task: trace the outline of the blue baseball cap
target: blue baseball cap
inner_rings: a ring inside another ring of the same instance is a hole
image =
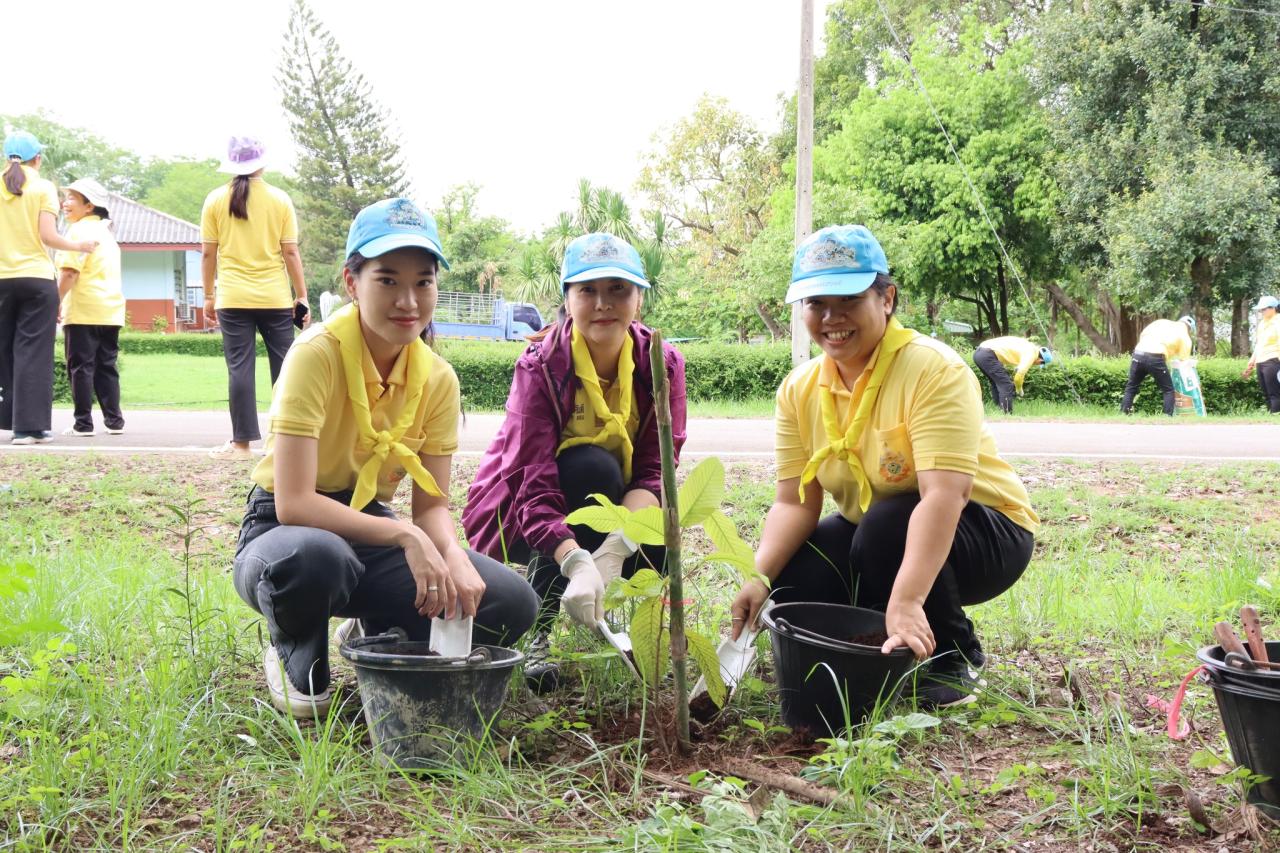
[[[8,159],[16,157],[22,162],[29,161],[41,153],[43,146],[34,135],[28,132],[19,130],[11,133],[6,137],[3,148],[4,157]]]
[[[1054,359],[1052,352],[1048,347],[1040,347],[1040,355],[1042,366],[1046,366],[1052,363]]]
[[[832,295],[857,295],[868,289],[874,281],[877,274],[888,274],[887,260],[880,244],[866,227],[859,225],[837,225],[824,228],[807,237],[795,251],[791,280],[785,300],[789,304],[808,297]]]
[[[1273,296],[1265,295],[1260,297],[1257,303],[1252,310],[1264,310],[1269,308],[1273,309],[1280,308],[1280,300]]]
[[[357,252],[367,258],[373,258],[394,250],[407,247],[422,248],[435,256],[442,267],[447,270],[449,265],[443,254],[435,220],[408,198],[392,198],[377,202],[362,209],[351,224],[346,245],[346,258]]]
[[[562,284],[566,290],[569,284],[608,278],[619,278],[633,283],[642,288],[649,288],[650,284],[646,277],[643,263],[636,249],[628,242],[611,234],[596,232],[577,237],[566,247],[561,270]]]

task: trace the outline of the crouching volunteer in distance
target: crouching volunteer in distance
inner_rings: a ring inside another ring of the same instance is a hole
[[[824,354],[790,372],[776,396],[777,492],[765,523],[755,567],[771,580],[774,600],[852,604],[885,611],[888,637],[882,651],[907,646],[920,658],[933,657],[915,687],[922,706],[938,707],[971,701],[985,657],[964,608],[1001,595],[1021,576],[1031,558],[1038,521],[1020,479],[999,455],[984,421],[978,382],[962,358],[942,343],[903,327],[894,316],[898,294],[879,243],[863,226],[833,226],[813,234],[796,250],[787,302],[801,301],[805,326]],[[745,584],[732,604],[734,637],[755,620],[770,591],[754,579]],[[820,519],[825,494],[831,495],[839,511]]]
[[[985,341],[974,351],[973,358],[975,364],[988,380],[992,391],[992,398],[1004,412],[1012,414],[1014,395],[1022,396],[1024,380],[1030,368],[1035,365],[1047,366],[1054,360],[1049,348],[1040,346],[1027,339],[1014,336],[1004,336]],[[1015,368],[1015,373],[1011,380],[1007,368]]]
[[[432,616],[474,615],[476,642],[511,645],[533,624],[537,600],[527,583],[508,567],[459,547],[447,503],[451,457],[456,448],[460,402],[458,381],[452,368],[421,340],[435,309],[437,268],[445,263],[434,221],[407,199],[389,199],[362,209],[349,230],[343,278],[352,303],[299,337],[288,353],[272,403],[266,455],[253,472],[254,483],[237,547],[233,578],[239,595],[266,618],[271,640],[263,657],[267,683],[275,707],[301,717],[323,714],[329,704],[328,625],[331,616],[349,617],[339,631],[373,634],[398,625],[413,640],[428,640]],[[412,519],[401,519],[386,505],[407,473],[412,480]]]
[[[1175,410],[1175,395],[1169,362],[1190,357],[1196,327],[1195,320],[1189,316],[1184,316],[1175,321],[1160,319],[1148,324],[1142,331],[1132,355],[1129,373],[1123,395],[1121,406],[1122,412],[1128,414],[1132,408],[1133,401],[1146,376],[1151,375],[1163,396],[1163,413],[1172,416]]]
[[[646,566],[664,571],[664,550],[647,546],[640,551],[619,532],[604,535],[583,526],[568,526],[564,518],[573,510],[593,503],[588,496],[597,492],[633,510],[659,504],[661,469],[650,365],[651,331],[637,321],[647,280],[638,252],[627,241],[597,232],[577,238],[566,249],[561,275],[565,299],[558,321],[536,336],[517,362],[504,423],[485,454],[469,492],[462,519],[468,540],[475,548],[496,558],[528,564],[528,576],[542,602],[526,674],[534,690],[551,690],[558,682],[558,668],[548,660],[549,633],[561,601],[574,621],[590,627],[603,617],[604,590],[610,581]],[[664,345],[677,457],[685,438],[685,380],[683,359],[674,348]]]

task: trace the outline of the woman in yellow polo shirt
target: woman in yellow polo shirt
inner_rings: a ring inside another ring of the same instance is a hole
[[[1260,313],[1255,335],[1255,348],[1242,375],[1246,377],[1256,368],[1258,372],[1258,381],[1271,414],[1280,414],[1280,314],[1276,313],[1280,305],[1280,300],[1273,296],[1263,295],[1253,308]]]
[[[797,247],[787,302],[801,301],[805,326],[824,354],[790,372],[776,394],[777,492],[766,518],[755,567],[771,581],[774,600],[853,604],[885,611],[888,638],[882,650],[908,646],[919,659],[933,657],[915,690],[920,705],[938,707],[971,701],[985,657],[964,608],[996,597],[1018,580],[1030,561],[1038,521],[1021,481],[998,453],[984,419],[978,381],[963,359],[946,345],[901,326],[894,315],[899,295],[880,245],[863,226],[834,226],[820,230]],[[732,605],[734,638],[755,619],[770,591],[753,580],[744,585]],[[821,519],[823,499],[829,493],[839,511]]]
[[[272,384],[276,383],[283,360],[294,338],[295,310],[303,326],[307,321],[307,293],[299,250],[297,217],[288,194],[264,181],[264,147],[256,137],[232,137],[228,145],[228,156],[219,170],[235,175],[231,182],[211,191],[204,202],[201,219],[204,314],[207,324],[220,326],[227,369],[232,438],[209,455],[219,459],[250,459],[250,443],[260,438],[256,398],[256,331],[266,346]]]
[[[973,352],[973,362],[989,381],[993,400],[1006,414],[1012,414],[1014,395],[1022,396],[1025,378],[1030,368],[1035,365],[1048,366],[1054,359],[1049,348],[1040,346],[1030,340],[1014,336],[1003,336],[983,341]],[[1015,372],[1010,379],[1009,369]]]
[[[42,146],[32,134],[17,130],[5,138],[3,149],[6,164],[0,184],[0,430],[13,430],[12,444],[25,445],[51,442],[54,347],[58,300],[54,266],[46,249],[92,253],[97,244],[92,241],[73,241],[57,234],[58,195],[53,183],[39,176]]]
[[[436,305],[436,269],[445,262],[434,221],[408,199],[388,199],[361,210],[350,228],[343,277],[352,303],[300,336],[289,353],[273,399],[265,458],[257,465],[234,561],[234,585],[242,598],[266,618],[271,638],[263,660],[272,703],[298,717],[322,715],[329,704],[328,625],[331,616],[348,617],[347,631],[378,633],[397,625],[413,640],[428,640],[432,616],[472,615],[477,642],[512,645],[533,624],[538,600],[529,585],[511,569],[459,545],[448,503],[451,458],[456,448],[460,403],[458,379],[450,366],[422,341]],[[412,480],[412,520],[402,519],[386,505],[407,473]]]
[[[93,179],[78,179],[67,188],[62,207],[70,226],[67,232],[68,239],[97,241],[98,247],[91,253],[59,252],[54,261],[59,273],[58,291],[61,302],[65,358],[74,406],[74,423],[63,435],[90,436],[95,434],[91,408],[96,394],[108,434],[123,433],[124,421],[120,406],[120,386],[117,365],[120,330],[125,320],[125,300],[122,292],[120,251],[110,229],[107,191]]]

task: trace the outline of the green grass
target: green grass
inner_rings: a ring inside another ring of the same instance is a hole
[[[228,405],[227,370],[223,358],[183,355],[126,354],[122,358],[121,385],[122,408],[130,409],[223,410]],[[271,387],[268,360],[259,356],[256,360],[256,393],[259,409],[265,412],[271,401]]]
[[[1167,741],[1145,695],[1169,696],[1215,621],[1256,600],[1273,627],[1280,599],[1255,582],[1280,557],[1280,534],[1273,522],[1277,465],[1157,466],[1063,462],[1031,464],[1022,469],[1044,522],[1033,564],[1012,591],[971,611],[993,663],[981,702],[940,716],[939,725],[869,741],[838,742],[811,759],[786,754],[767,662],[738,692],[724,726],[694,762],[671,763],[616,730],[618,715],[640,704],[616,660],[581,631],[564,629],[555,639],[575,687],[540,702],[515,689],[491,745],[426,778],[405,778],[373,759],[354,697],[320,726],[295,725],[265,704],[260,671],[261,621],[233,592],[228,573],[248,469],[155,457],[66,457],[6,456],[0,496],[0,565],[26,561],[35,569],[29,591],[7,590],[0,572],[0,631],[24,620],[58,620],[62,631],[26,630],[0,651],[0,837],[16,849],[274,850],[619,850],[1006,850],[1034,839],[1036,850],[1197,848],[1207,840],[1190,825],[1176,785],[1198,791],[1215,823],[1227,826],[1240,800],[1239,786],[1191,763],[1192,755],[1227,755],[1211,694],[1196,685],[1187,698],[1197,733],[1185,744]],[[746,808],[750,789],[717,766],[719,753],[747,755],[842,790],[852,805],[826,809],[772,794]],[[709,543],[689,537],[692,620],[714,635],[724,628],[733,578],[697,559]],[[739,529],[754,543],[773,488],[765,465],[731,464],[726,502]],[[166,505],[185,506],[190,494],[206,495],[185,524]],[[459,464],[453,492],[459,500],[475,464]],[[350,691],[351,674],[334,654],[339,684]],[[695,785],[697,796],[678,795],[670,780]],[[689,777],[701,760],[711,775]]]
[[[1255,411],[1244,413],[1235,412],[1227,414],[1214,413],[1210,404],[1205,417],[1151,415],[1135,414],[1125,415],[1116,407],[1038,400],[1017,399],[1014,403],[1014,414],[1010,417],[988,400],[985,404],[987,420],[1013,420],[1079,422],[1112,421],[1159,424],[1176,423],[1280,423],[1280,417],[1270,416],[1262,406]]]

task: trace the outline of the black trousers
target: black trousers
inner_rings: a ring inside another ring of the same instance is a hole
[[[771,598],[779,603],[798,601],[846,604],[885,611],[904,555],[909,518],[921,499],[911,492],[874,503],[857,526],[838,513],[826,516],[773,582]],[[962,510],[952,549],[922,607],[936,638],[936,655],[957,649],[970,659],[982,649],[971,622],[962,608],[993,599],[1011,587],[1021,576],[1032,558],[1034,535],[996,511],[972,501]]]
[[[64,326],[64,351],[74,408],[74,426],[78,431],[93,431],[92,404],[96,396],[107,429],[123,429],[124,421],[120,406],[120,386],[118,364],[120,326],[69,324]]]
[[[985,347],[980,347],[974,351],[973,358],[975,364],[989,381],[993,399],[1005,413],[1012,413],[1014,399],[1016,392],[1014,384],[1007,370],[999,360],[995,352]]]
[[[1124,391],[1121,407],[1122,412],[1127,413],[1131,411],[1133,401],[1142,383],[1147,375],[1151,376],[1162,393],[1164,414],[1173,416],[1175,407],[1174,388],[1170,372],[1165,357],[1159,354],[1133,352],[1128,378]]]
[[[603,494],[616,504],[621,504],[626,489],[621,465],[611,453],[596,445],[578,445],[562,451],[557,460],[561,488],[569,512],[596,503],[588,497],[596,493]],[[527,564],[529,581],[540,600],[536,629],[539,633],[549,631],[559,611],[561,597],[569,582],[562,575],[553,555],[531,550],[525,542],[519,541],[510,549],[509,558],[514,562]],[[629,578],[640,568],[652,567],[665,574],[665,548],[660,546],[642,546],[637,552],[623,564],[622,577]],[[578,544],[587,551],[594,551],[602,544],[606,535],[581,525],[570,527]]]
[[[328,626],[331,616],[360,618],[368,634],[382,633],[391,627],[403,628],[411,641],[429,640],[431,619],[419,615],[413,605],[417,587],[400,546],[371,546],[351,542],[325,529],[279,524],[272,494],[256,486],[250,495],[238,541],[233,574],[234,586],[242,599],[265,617],[272,638],[292,684],[308,693],[321,691],[329,685]],[[527,582],[512,569],[468,549],[466,553],[487,586],[472,627],[474,642],[510,646],[520,639],[534,621],[538,600]],[[361,511],[374,516],[397,518],[394,510],[374,500]],[[350,492],[326,496],[348,504]]]
[[[277,380],[283,360],[294,338],[291,309],[241,309],[232,308],[217,310],[218,323],[222,330],[223,349],[228,372],[228,389],[233,441],[248,442],[260,439],[256,395],[256,344],[255,333],[260,334],[267,350],[272,384]]]
[[[54,374],[54,351],[58,302],[57,286],[53,279],[29,278],[0,279],[0,429],[26,433],[51,430]]]
[[[1256,363],[1257,377],[1268,407],[1268,411],[1273,414],[1280,413],[1280,359],[1271,359]]]

